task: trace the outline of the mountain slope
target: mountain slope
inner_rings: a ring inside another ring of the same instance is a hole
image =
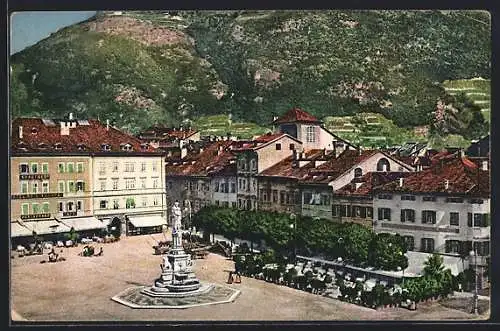
[[[135,132],[155,122],[173,124],[207,115],[230,114],[233,122],[248,121],[267,126],[273,117],[296,105],[319,117],[353,115],[361,112],[380,113],[401,127],[432,124],[438,99],[447,97],[441,81],[490,76],[490,19],[488,13],[477,11],[331,11],[181,11],[168,14],[160,12],[126,12],[121,16],[101,15],[94,20],[65,29],[34,46],[12,57],[12,110],[14,115],[24,114],[60,116],[72,111],[78,115],[109,118],[118,126]],[[476,121],[476,117],[466,115]]]

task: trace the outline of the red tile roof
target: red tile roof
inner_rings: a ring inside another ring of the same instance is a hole
[[[167,176],[201,176],[231,174],[236,175],[236,167],[235,163],[236,159],[235,155],[231,151],[230,146],[235,143],[232,141],[217,141],[207,146],[201,153],[187,157],[187,158],[180,161],[169,162],[166,167]]]
[[[66,120],[49,120],[37,118],[18,118],[13,120],[12,125],[12,134],[11,145],[13,153],[49,153],[53,154],[62,153],[104,153],[102,145],[107,144],[110,148],[109,152],[136,153],[160,153],[161,151],[150,146],[146,149],[140,145],[145,143],[137,138],[131,135],[121,131],[111,126],[107,130],[107,126],[94,119],[84,120],[71,120],[76,127],[69,128],[69,135],[61,135],[61,122],[66,122]],[[129,144],[132,146],[132,151],[122,151],[122,145]],[[22,127],[22,138],[19,137],[19,127]],[[54,148],[55,146],[61,144],[59,149]],[[80,146],[84,146],[83,150]]]
[[[454,194],[460,194],[480,196],[490,196],[490,175],[489,171],[480,170],[476,164],[466,158],[455,155],[451,158],[442,158],[442,162],[438,162],[432,165],[432,167],[423,171],[413,173],[403,181],[401,188],[398,181],[389,183],[377,188],[377,190],[387,192],[431,193]],[[446,189],[445,182],[448,181],[448,188]]]
[[[412,172],[368,172],[361,177],[353,179],[350,183],[342,187],[334,192],[334,195],[343,196],[350,196],[371,197],[374,188],[385,184],[392,181],[396,180],[402,177],[406,177],[412,174]],[[361,185],[356,188],[356,183],[361,183]]]
[[[262,135],[254,139],[255,142],[262,143],[266,143],[278,138],[285,135],[284,133],[268,133],[263,135]]]
[[[191,128],[187,129],[179,128],[181,129],[170,128],[159,126],[155,126],[149,128],[143,132],[138,135],[140,139],[147,140],[170,140],[174,138],[185,139],[198,132]]]
[[[322,123],[317,118],[310,114],[299,108],[293,108],[288,111],[282,116],[272,122],[276,124],[287,123],[301,122],[314,123]]]
[[[296,166],[293,155],[292,155],[279,162],[267,169],[258,174],[259,176],[268,177],[292,178],[299,179],[305,176],[310,170],[314,168],[313,163],[309,163],[301,167]],[[313,149],[309,150],[304,150],[304,160],[311,160],[322,159],[323,157],[324,150],[320,149]]]
[[[233,146],[232,150],[236,152],[239,151],[255,150],[260,148],[264,146],[272,141],[276,141],[285,136],[297,142],[297,144],[303,144],[299,140],[284,133],[269,133],[256,138],[256,139],[252,140],[242,141],[243,140],[236,141]]]
[[[359,152],[359,150],[346,150],[339,155],[339,156],[328,161],[316,168],[310,171],[307,177],[303,179],[303,183],[327,183],[333,180],[357,164],[363,161],[379,151],[373,150],[366,150]]]

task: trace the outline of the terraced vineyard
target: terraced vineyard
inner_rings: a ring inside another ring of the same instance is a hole
[[[229,132],[232,136],[236,136],[240,138],[247,139],[264,134],[272,129],[270,129],[259,126],[255,123],[243,122],[237,122],[233,123],[230,119],[228,115],[215,115],[211,116],[206,116],[200,117],[194,122],[194,126],[200,131],[202,136],[212,135],[221,136],[227,135]]]
[[[395,125],[392,120],[389,120],[380,114],[372,113],[360,113],[354,116],[345,116],[339,117],[329,116],[324,119],[325,127],[329,130],[343,138],[356,144],[365,147],[384,147],[403,143],[407,141],[420,141],[426,138],[415,134],[411,129],[401,128]]]
[[[489,79],[475,78],[474,79],[464,80],[455,80],[447,81],[443,82],[443,86],[448,94],[453,95],[458,95],[463,93],[475,104],[481,108],[481,111],[485,119],[488,123],[490,122],[491,102],[491,83]]]

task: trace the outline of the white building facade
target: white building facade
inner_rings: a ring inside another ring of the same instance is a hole
[[[152,153],[148,155],[144,154],[140,155],[101,155],[92,157],[93,198],[94,215],[100,219],[108,220],[116,226],[120,225],[123,233],[133,233],[138,228],[160,226],[167,223],[167,216],[165,178],[165,166],[164,159],[161,154]]]

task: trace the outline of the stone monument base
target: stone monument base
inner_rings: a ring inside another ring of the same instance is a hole
[[[207,293],[214,288],[214,284],[206,284],[200,283],[202,284],[195,284],[197,285],[195,289],[185,288],[187,285],[182,288],[178,290],[174,288],[173,290],[168,287],[159,287],[153,286],[145,288],[140,292],[153,297],[172,297],[181,298],[185,297],[194,296]]]
[[[158,293],[152,290],[153,287],[138,286],[129,288],[115,296],[111,299],[119,303],[135,309],[183,309],[200,306],[230,303],[234,301],[240,293],[240,290],[234,289],[229,287],[216,284],[203,284],[200,288],[194,292],[178,293]]]

